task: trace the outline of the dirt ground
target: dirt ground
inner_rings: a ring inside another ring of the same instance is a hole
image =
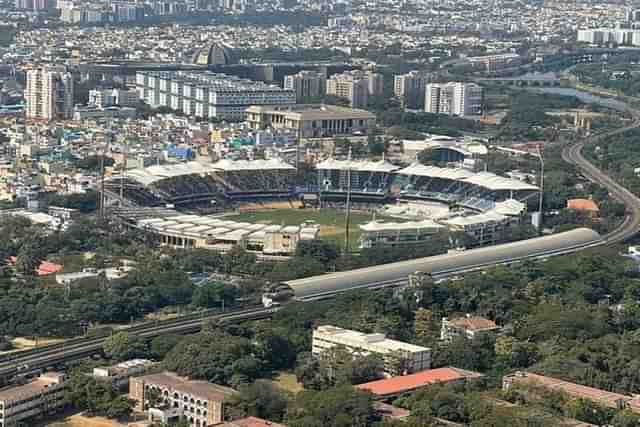
[[[16,349],[25,349],[32,348],[36,346],[36,341],[32,339],[23,337],[19,337],[12,340],[12,343]],[[57,343],[58,342],[64,341],[64,339],[46,338],[38,338],[37,343],[38,346]]]
[[[336,235],[344,233],[344,228],[338,227],[337,226],[321,225],[320,228],[319,234],[321,237],[328,236],[336,236]]]
[[[62,421],[53,423],[48,425],[48,427],[126,427],[126,425],[118,422],[101,417],[88,417],[81,414],[76,414],[66,418]]]

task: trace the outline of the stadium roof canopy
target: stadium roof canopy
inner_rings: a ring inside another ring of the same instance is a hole
[[[145,168],[129,170],[126,174],[127,178],[132,179],[146,186],[147,186],[164,179],[187,175],[201,175],[224,171],[249,171],[272,170],[294,170],[295,167],[278,159],[260,160],[228,160],[224,159],[215,163],[207,163],[195,161],[180,163],[161,165],[156,165]],[[121,179],[118,176],[111,179]]]
[[[126,175],[128,179],[133,179],[145,185],[149,185],[161,180],[178,176],[196,174],[210,173],[216,170],[212,164],[193,161],[191,162],[181,163],[166,165],[157,165],[146,168],[127,171]],[[114,178],[119,179],[119,177]]]
[[[367,172],[385,172],[389,173],[397,170],[399,167],[383,160],[379,161],[342,160],[328,159],[316,164],[316,168],[319,170],[347,170]]]
[[[500,202],[495,203],[494,208],[491,210],[499,214],[510,216],[520,215],[524,212],[526,208],[525,204],[517,200],[513,199],[507,199],[507,200]]]
[[[540,189],[537,186],[515,179],[503,177],[497,175],[490,172],[481,172],[465,179],[465,181],[494,191],[503,190],[507,190],[520,191],[529,190],[536,191]]]
[[[506,190],[521,191],[529,190],[534,191],[539,190],[537,186],[515,179],[499,176],[490,172],[484,172],[474,173],[465,169],[457,168],[442,168],[434,166],[427,166],[419,164],[413,164],[396,172],[399,174],[413,176],[421,176],[435,178],[447,179],[465,182],[486,188],[492,191]]]
[[[218,170],[227,171],[245,171],[252,170],[250,171],[269,170],[294,170],[295,167],[279,159],[259,160],[233,160],[223,159],[211,165]]]
[[[444,223],[449,225],[462,227],[480,224],[485,224],[489,222],[501,222],[506,220],[507,216],[502,215],[498,213],[490,211],[491,212],[487,212],[469,216],[460,216],[451,218],[443,221]]]
[[[462,180],[471,177],[475,174],[465,169],[455,168],[444,168],[433,166],[428,166],[415,163],[396,172],[399,174],[405,175],[422,176],[426,177],[447,179],[454,180]]]

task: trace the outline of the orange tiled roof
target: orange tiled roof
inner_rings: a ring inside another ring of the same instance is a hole
[[[47,261],[43,261],[36,270],[36,276],[43,276],[53,274],[62,271],[63,267],[62,265],[53,263]],[[15,264],[17,262],[17,258],[15,256],[11,256],[7,259],[11,264]]]
[[[567,208],[572,209],[590,211],[598,212],[599,208],[597,204],[592,200],[588,199],[571,199],[567,201]]]
[[[42,276],[52,274],[59,272],[63,269],[63,266],[58,264],[52,263],[47,261],[43,261],[38,268],[36,272],[38,276]]]
[[[439,383],[446,383],[461,380],[468,378],[479,378],[481,374],[469,371],[460,370],[455,368],[446,367],[422,371],[414,374],[403,376],[399,376],[375,381],[358,385],[356,387],[361,390],[369,391],[378,396],[392,395],[410,391],[429,385]]]
[[[491,320],[482,317],[474,316],[464,317],[450,320],[448,324],[467,330],[474,331],[490,329],[498,328],[495,322]]]

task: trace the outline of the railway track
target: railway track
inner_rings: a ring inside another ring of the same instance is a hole
[[[79,338],[25,352],[13,353],[17,356],[0,362],[0,379],[9,379],[15,375],[33,373],[64,362],[89,356],[100,352],[107,337],[100,337],[96,338]],[[127,331],[146,338],[151,338],[169,333],[183,334],[196,332],[200,330],[205,321],[212,320],[223,323],[262,319],[271,317],[277,310],[277,308],[265,308],[261,306],[247,309],[238,310],[226,313],[206,314],[199,313],[197,315],[161,322],[150,322],[119,330]]]

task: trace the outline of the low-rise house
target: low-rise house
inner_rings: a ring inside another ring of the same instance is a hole
[[[575,210],[586,214],[589,218],[593,219],[597,219],[599,216],[599,208],[596,202],[591,199],[571,199],[567,201],[567,209]]]
[[[449,342],[458,336],[463,336],[468,339],[473,339],[480,334],[497,332],[501,329],[494,321],[478,316],[472,316],[468,314],[464,317],[449,320],[447,317],[442,319],[441,334],[441,340]]]
[[[130,377],[136,376],[147,372],[152,368],[157,365],[155,362],[144,359],[134,359],[110,366],[94,368],[92,374],[94,378],[105,380],[109,382],[116,388],[121,389],[128,386]]]

